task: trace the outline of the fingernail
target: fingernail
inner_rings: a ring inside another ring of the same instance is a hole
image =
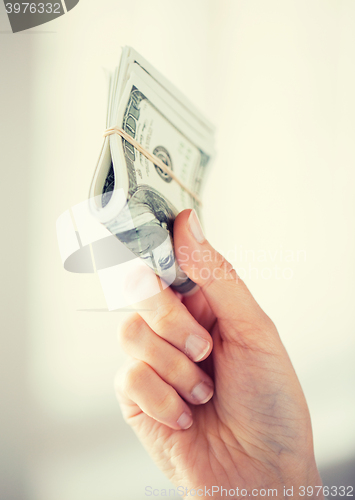
[[[210,347],[210,343],[206,340],[199,336],[191,334],[187,338],[185,346],[185,352],[192,360],[196,362],[202,359],[208,351]]]
[[[182,414],[177,421],[177,423],[181,428],[182,429],[187,429],[192,426],[193,421],[192,417],[186,412],[182,413]]]
[[[199,220],[197,214],[194,209],[192,210],[189,216],[188,221],[188,225],[191,232],[194,237],[198,243],[202,243],[205,241],[205,237]]]
[[[194,399],[200,404],[206,403],[212,396],[213,392],[213,388],[204,382],[201,382],[201,383],[194,387],[191,394]]]

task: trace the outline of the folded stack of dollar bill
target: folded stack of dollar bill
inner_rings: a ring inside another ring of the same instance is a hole
[[[106,136],[90,188],[89,203],[91,212],[101,223],[136,255],[144,259],[148,266],[176,290],[186,294],[196,286],[182,271],[175,260],[173,245],[173,222],[179,212],[187,208],[194,208],[201,218],[201,193],[214,153],[214,128],[177,89],[132,48],[124,47],[120,64],[111,77],[107,118],[107,129],[118,127],[140,144],[144,149],[158,158],[173,172],[180,182],[175,181],[168,173],[148,159],[129,142],[116,133]]]

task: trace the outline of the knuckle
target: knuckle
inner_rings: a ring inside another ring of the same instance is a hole
[[[153,338],[152,340],[154,341],[146,341],[148,342],[142,341],[141,344],[141,351],[142,359],[154,369],[158,363],[159,361],[159,354],[156,343]]]
[[[137,335],[142,328],[144,322],[138,314],[134,314],[125,321],[119,330],[119,341],[123,348],[127,346],[137,339]]]
[[[204,279],[203,288],[207,289],[212,283],[220,280],[227,281],[237,281],[238,276],[232,264],[228,261],[219,253],[215,251],[213,262],[205,276],[200,275]]]
[[[166,367],[166,376],[170,384],[174,385],[181,380],[183,374],[188,373],[190,368],[189,361],[185,355],[180,357],[180,356],[176,358],[172,361],[170,360]]]
[[[276,327],[274,323],[270,317],[265,313],[263,313],[263,321],[265,326],[263,327],[265,328],[267,332],[272,332],[276,330]]]
[[[160,417],[166,416],[168,414],[173,413],[176,405],[176,398],[175,394],[171,391],[169,391],[162,397],[157,401],[156,401],[154,410],[157,416]]]
[[[142,386],[142,383],[146,375],[146,366],[143,362],[136,360],[138,361],[133,361],[127,369],[124,378],[123,376],[123,381],[122,386],[125,393],[129,393],[133,391],[138,387]]]
[[[224,258],[220,253],[216,253],[216,262],[214,275],[215,274],[214,278],[217,279],[218,277],[223,278],[228,278],[234,269],[231,263]],[[217,275],[219,274],[220,276]]]
[[[160,305],[155,313],[153,321],[155,329],[162,331],[168,328],[178,320],[179,313],[181,312],[176,305],[168,304]]]

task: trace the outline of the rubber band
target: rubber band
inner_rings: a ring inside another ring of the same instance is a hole
[[[106,130],[103,135],[106,137],[111,135],[116,134],[120,136],[128,142],[137,150],[150,161],[161,169],[165,173],[178,183],[182,189],[183,189],[191,196],[202,206],[202,202],[198,195],[186,186],[175,174],[162,160],[155,155],[151,153],[144,148],[134,139],[122,129],[118,127],[111,127]]]

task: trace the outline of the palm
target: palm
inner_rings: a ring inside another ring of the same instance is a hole
[[[296,377],[280,342],[260,348],[260,337],[258,341],[258,349],[253,349],[253,345],[237,342],[233,345],[224,341],[223,324],[215,319],[202,294],[198,292],[195,296],[185,299],[184,303],[191,313],[212,335],[214,346],[211,356],[200,365],[215,381],[215,394],[207,404],[191,407],[194,423],[189,430],[176,431],[158,422],[141,411],[138,406],[131,403],[124,409],[131,425],[158,465],[175,484],[193,488],[222,484],[226,488],[238,484],[241,488],[263,484],[264,478],[277,477],[274,461],[282,452],[287,459],[307,445],[309,438],[302,429],[310,428],[308,410]],[[285,387],[284,380],[291,377],[291,381]]]

